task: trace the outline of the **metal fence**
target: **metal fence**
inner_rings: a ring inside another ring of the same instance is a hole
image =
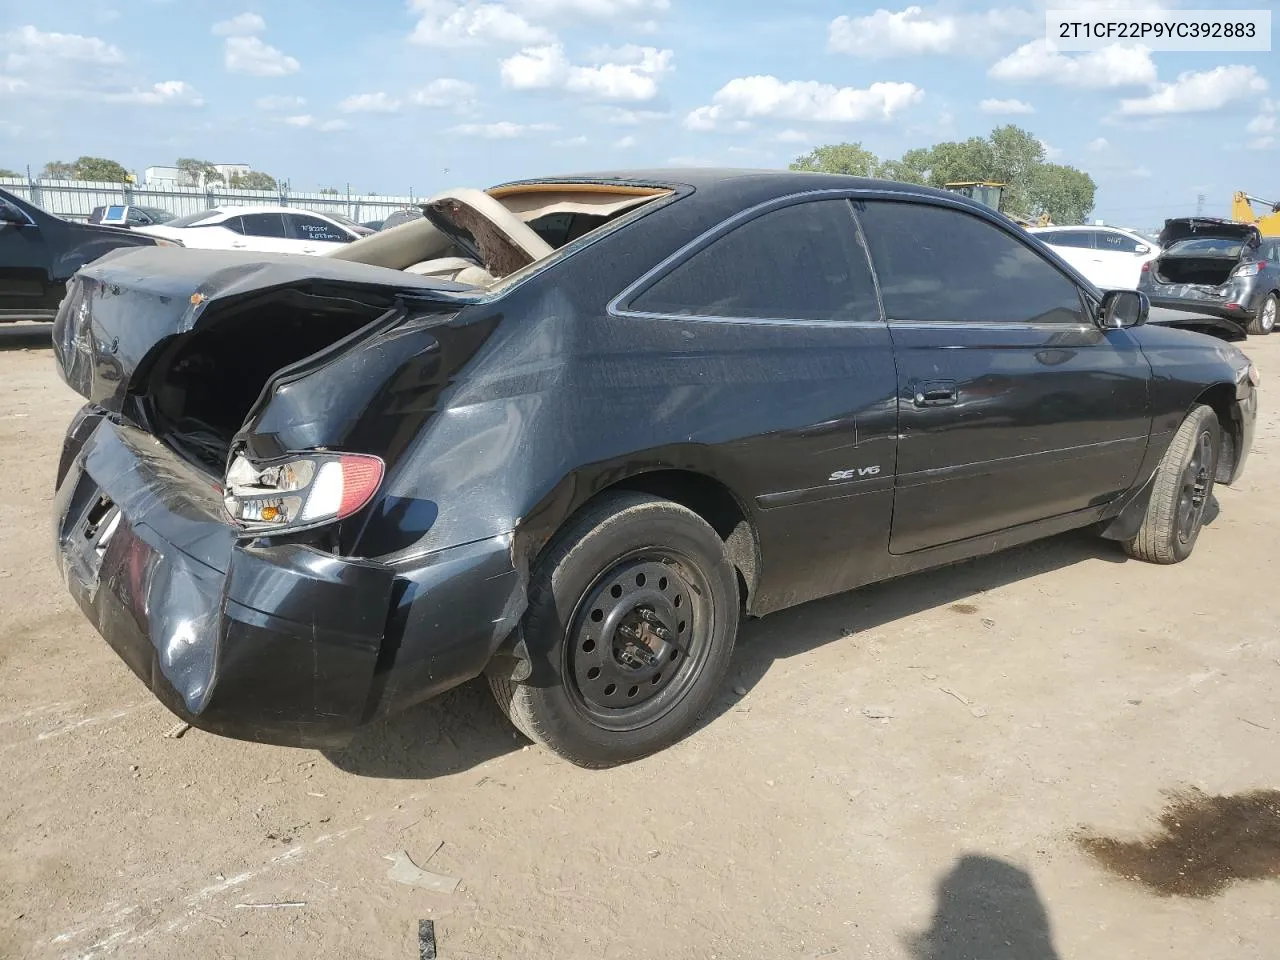
[[[17,178],[0,178],[0,187],[53,214],[71,219],[86,219],[95,207],[121,204],[156,207],[180,216],[219,206],[276,204],[323,213],[340,214],[359,223],[383,219],[395,210],[422,201],[411,196],[390,196],[345,194],[295,193],[285,188],[275,191],[235,189],[214,185],[205,189],[172,184],[137,185],[82,181]]]

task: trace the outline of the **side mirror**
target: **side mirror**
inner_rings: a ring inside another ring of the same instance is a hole
[[[1104,329],[1122,329],[1140,326],[1147,321],[1150,307],[1149,298],[1144,294],[1135,290],[1110,290],[1105,293],[1098,311],[1097,323]]]
[[[1143,255],[1147,254],[1151,252],[1151,249],[1148,245],[1140,244],[1136,246],[1134,253],[1138,255]]]
[[[26,225],[30,223],[29,218],[18,208],[6,201],[0,200],[0,223],[7,223],[19,225]]]

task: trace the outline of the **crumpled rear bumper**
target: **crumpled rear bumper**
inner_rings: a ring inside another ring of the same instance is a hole
[[[477,676],[523,613],[523,593],[503,538],[439,552],[408,568],[336,556],[305,544],[242,540],[224,517],[215,485],[148,434],[90,413],[77,419],[68,434],[55,506],[55,531],[60,567],[67,587],[98,631],[167,708],[196,727],[236,738],[297,746],[341,746],[367,720]]]

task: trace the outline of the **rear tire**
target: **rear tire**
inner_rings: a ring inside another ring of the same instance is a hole
[[[1180,562],[1191,554],[1203,524],[1206,509],[1211,500],[1221,443],[1221,427],[1213,408],[1201,405],[1194,408],[1183,421],[1159,465],[1145,516],[1137,535],[1125,544],[1126,551],[1135,558],[1154,563],[1169,564]]]
[[[1254,317],[1247,326],[1247,333],[1252,336],[1261,336],[1268,335],[1275,329],[1280,298],[1274,292],[1267,295]]]
[[[681,505],[648,495],[626,492],[606,495],[587,507],[560,532],[537,562],[530,578],[529,605],[521,625],[532,671],[525,681],[516,681],[497,663],[488,673],[489,685],[500,707],[522,733],[579,766],[600,768],[628,762],[654,753],[685,736],[715,694],[729,666],[739,618],[737,574],[725,555],[724,542],[704,519]]]

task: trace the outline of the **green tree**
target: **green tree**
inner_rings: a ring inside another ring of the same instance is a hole
[[[41,179],[46,179],[69,180],[74,179],[74,164],[61,161],[49,161],[44,166],[40,175]]]
[[[7,178],[18,178],[22,176],[20,173],[6,168],[0,168],[0,177]]]
[[[175,165],[191,186],[207,185],[211,183],[225,183],[224,177],[211,162],[192,158],[179,158]]]
[[[944,187],[947,183],[989,180],[995,167],[993,146],[984,138],[972,137],[962,142],[942,142],[930,148],[928,162],[928,184],[935,187]]]
[[[1063,224],[1077,224],[1083,222],[1093,208],[1097,185],[1089,174],[1069,166],[1049,163],[1043,163],[1033,172],[1028,191],[1031,213],[1048,213],[1053,222]]]
[[[228,185],[233,188],[260,190],[277,190],[278,186],[276,179],[261,171],[250,171],[244,174],[232,174]]]
[[[320,189],[319,193],[323,195],[331,195],[335,196],[339,195],[339,191],[335,188],[329,187],[324,188]]]
[[[873,176],[880,165],[876,155],[862,147],[861,143],[841,143],[843,144],[822,146],[799,158],[790,165],[790,169],[798,171],[833,173],[861,176]]]
[[[73,165],[74,179],[86,181],[125,183],[129,176],[129,172],[118,162],[104,158],[81,156]]]
[[[906,152],[901,159],[883,161],[876,172],[877,176],[885,179],[922,185],[927,184],[931,153],[927,148],[916,148]]]
[[[1045,153],[1043,144],[1029,132],[1014,125],[1007,125],[992,131],[989,137],[992,149],[992,180],[1007,184],[1002,201],[1002,206],[1006,211],[1025,215],[1031,213],[1034,205],[1031,194],[1033,182],[1037,172],[1045,164]]]

